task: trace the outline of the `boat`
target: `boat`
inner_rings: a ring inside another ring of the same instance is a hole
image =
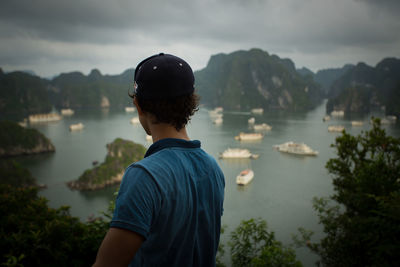
[[[223,111],[223,107],[216,107],[215,106],[214,111],[218,113],[222,113]]]
[[[351,121],[351,125],[354,126],[362,126],[363,124],[363,122],[361,121]]]
[[[48,113],[44,114],[40,114],[30,115],[29,116],[28,118],[30,123],[43,122],[51,122],[58,121],[62,119],[62,117],[56,113]]]
[[[248,124],[252,124],[251,125],[255,123],[255,119],[256,118],[252,117],[248,119]]]
[[[393,115],[389,115],[385,117],[387,118],[386,119],[390,121],[391,122],[395,123],[397,121],[397,117]]]
[[[133,117],[130,121],[131,124],[139,124],[140,122],[139,117],[135,116],[137,117]]]
[[[64,116],[70,116],[74,114],[74,110],[70,109],[61,109],[61,114]]]
[[[228,159],[236,158],[249,159],[256,159],[260,156],[256,154],[252,154],[248,149],[232,148],[229,148],[224,151],[225,152],[220,153],[219,158]]]
[[[217,118],[213,120],[213,122],[214,124],[219,125],[223,123],[223,121],[222,117],[217,117]]]
[[[254,130],[257,131],[269,131],[273,128],[271,126],[265,123],[261,123],[263,124],[255,124],[253,127]]]
[[[130,112],[135,112],[136,111],[135,107],[125,107],[125,112],[132,113]]]
[[[341,132],[345,129],[344,126],[338,125],[330,125],[332,126],[328,126],[328,132]]]
[[[239,185],[246,185],[252,181],[254,177],[254,172],[250,169],[246,169],[242,171],[241,171],[239,175],[236,178],[236,183]]]
[[[84,127],[85,126],[81,123],[76,123],[78,124],[72,124],[69,126],[69,130],[72,131],[82,130]]]
[[[328,115],[327,115],[323,117],[323,121],[326,122],[324,121],[328,121],[332,118]]]
[[[212,118],[221,117],[223,116],[222,111],[223,113],[223,108],[221,107],[218,107],[214,108],[215,109],[209,111],[209,116]]]
[[[318,151],[316,151],[312,149],[307,145],[303,143],[295,143],[291,141],[278,145],[274,145],[273,148],[274,148],[281,152],[299,155],[314,156],[318,155]]]
[[[251,113],[256,114],[263,114],[264,111],[263,108],[253,108],[252,110],[251,108]]]
[[[342,110],[335,110],[331,112],[331,116],[336,117],[343,117],[344,115],[344,111]]]
[[[263,138],[263,134],[261,133],[246,133],[241,132],[238,136],[235,136],[235,140],[244,141],[250,141],[261,140]]]
[[[153,140],[151,135],[146,135],[146,141],[150,142],[154,141]]]

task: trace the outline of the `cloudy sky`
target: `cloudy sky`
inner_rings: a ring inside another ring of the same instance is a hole
[[[168,0],[14,0],[0,0],[0,66],[4,71],[21,70],[32,70],[40,76],[48,77],[56,74],[78,70],[86,74],[93,68],[97,68],[104,74],[119,74],[128,68],[135,67],[140,60],[150,55],[160,52],[172,53],[184,58],[196,71],[205,67],[211,55],[219,53],[228,53],[238,50],[246,50],[256,47],[278,56],[291,58],[299,68],[305,66],[314,71],[330,67],[340,67],[347,63],[365,62],[370,65],[374,65],[385,57],[400,57],[400,1],[395,0]]]

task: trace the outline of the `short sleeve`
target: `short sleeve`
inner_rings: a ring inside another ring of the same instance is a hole
[[[151,176],[147,171],[140,167],[134,165],[127,168],[124,175],[117,197],[114,213],[110,227],[121,228],[135,232],[141,235],[145,238],[148,236],[154,215],[159,210],[160,204],[160,195],[157,186]]]

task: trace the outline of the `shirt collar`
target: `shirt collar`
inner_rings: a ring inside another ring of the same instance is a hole
[[[193,140],[189,141],[182,139],[170,138],[166,138],[158,141],[152,144],[147,151],[144,157],[146,158],[147,157],[163,149],[172,147],[191,148],[200,148],[201,144],[202,143],[198,140]]]

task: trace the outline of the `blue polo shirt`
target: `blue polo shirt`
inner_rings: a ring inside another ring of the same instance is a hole
[[[130,265],[131,266],[215,266],[215,258],[219,242],[221,218],[223,210],[224,188],[225,184],[224,176],[215,159],[201,149],[199,140],[189,141],[178,139],[167,138],[158,141],[151,145],[143,160],[132,164],[126,169],[117,198],[115,211],[110,227],[124,228],[142,235],[145,239]]]

